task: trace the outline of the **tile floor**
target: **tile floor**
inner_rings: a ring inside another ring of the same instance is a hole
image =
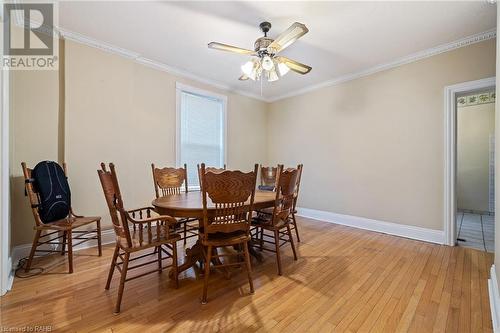
[[[458,241],[457,242],[459,246],[467,247],[493,253],[494,251],[494,215],[470,213],[471,212],[458,211],[457,214]]]

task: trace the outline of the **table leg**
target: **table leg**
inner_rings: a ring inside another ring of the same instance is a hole
[[[197,261],[204,261],[203,248],[201,243],[199,240],[190,248],[186,249],[186,253],[184,263],[178,267],[178,272],[179,274],[184,271],[192,267],[196,264]],[[169,274],[170,277],[173,278],[173,271],[171,270]]]
[[[263,262],[263,257],[261,252],[257,251],[256,252],[255,245],[251,239],[248,243],[248,248],[250,255],[251,255],[256,258],[258,262]]]
[[[200,241],[198,240],[191,248],[187,248],[184,263],[178,267],[178,274],[196,265],[197,262],[204,263],[205,258],[204,256],[203,247]],[[250,254],[256,258],[259,262],[263,262],[263,257],[261,253],[255,250],[251,240],[249,243],[249,250]],[[213,260],[214,265],[220,265],[221,263],[219,257],[214,257]],[[169,275],[170,278],[173,278],[173,270],[170,270]],[[226,271],[226,277],[229,277],[230,275],[228,271]]]

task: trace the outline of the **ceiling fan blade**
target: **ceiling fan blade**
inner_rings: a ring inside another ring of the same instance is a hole
[[[230,52],[242,54],[253,54],[255,51],[250,50],[237,47],[221,43],[216,42],[212,42],[208,44],[208,47],[213,49]]]
[[[295,22],[285,31],[276,38],[267,48],[272,51],[270,52],[275,54],[281,51],[293,43],[309,31],[307,27],[303,23]]]
[[[244,74],[240,76],[239,79],[240,81],[244,81],[249,80],[249,77],[246,75]]]
[[[276,59],[276,60],[286,65],[293,71],[303,75],[309,73],[312,69],[313,68],[309,66],[293,60],[286,57],[279,56],[274,58]]]

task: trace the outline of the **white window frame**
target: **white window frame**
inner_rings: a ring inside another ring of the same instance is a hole
[[[175,140],[176,162],[176,166],[181,168],[181,96],[182,92],[208,97],[222,101],[223,123],[222,129],[223,131],[223,162],[226,166],[227,162],[227,96],[210,91],[198,88],[178,82],[176,82],[176,135]],[[199,186],[189,186],[189,189],[199,189]]]

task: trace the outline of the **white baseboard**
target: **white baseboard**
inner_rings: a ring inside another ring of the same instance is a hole
[[[347,226],[373,231],[424,241],[439,244],[444,244],[444,231],[394,223],[354,216],[340,214],[324,211],[306,208],[298,208],[298,212],[297,215],[304,217]]]
[[[14,271],[16,269],[20,259],[24,258],[28,256],[30,252],[32,244],[22,244],[14,247],[12,253],[12,264],[11,266]],[[102,245],[114,243],[116,239],[115,233],[113,229],[101,230],[101,237]],[[97,240],[91,240],[74,247],[74,251],[95,247],[97,246]],[[45,244],[37,248],[42,249],[49,249],[49,246],[58,246],[54,245]]]
[[[498,288],[498,283],[496,275],[495,265],[492,265],[490,271],[490,278],[488,281],[488,287],[490,304],[491,314],[493,325],[493,331],[496,333],[500,333],[500,296]]]
[[[9,273],[7,285],[6,291],[10,291],[12,288],[13,283],[14,279],[14,272],[11,270]],[[12,258],[10,255],[8,258],[8,266],[6,267],[12,267]]]
[[[5,281],[2,281],[2,288],[0,291],[0,296],[2,296],[12,289],[12,287],[14,279],[14,275],[12,270],[9,270]],[[7,267],[12,267],[12,259],[9,255],[7,258],[6,268]],[[1,277],[2,279],[5,277]]]

